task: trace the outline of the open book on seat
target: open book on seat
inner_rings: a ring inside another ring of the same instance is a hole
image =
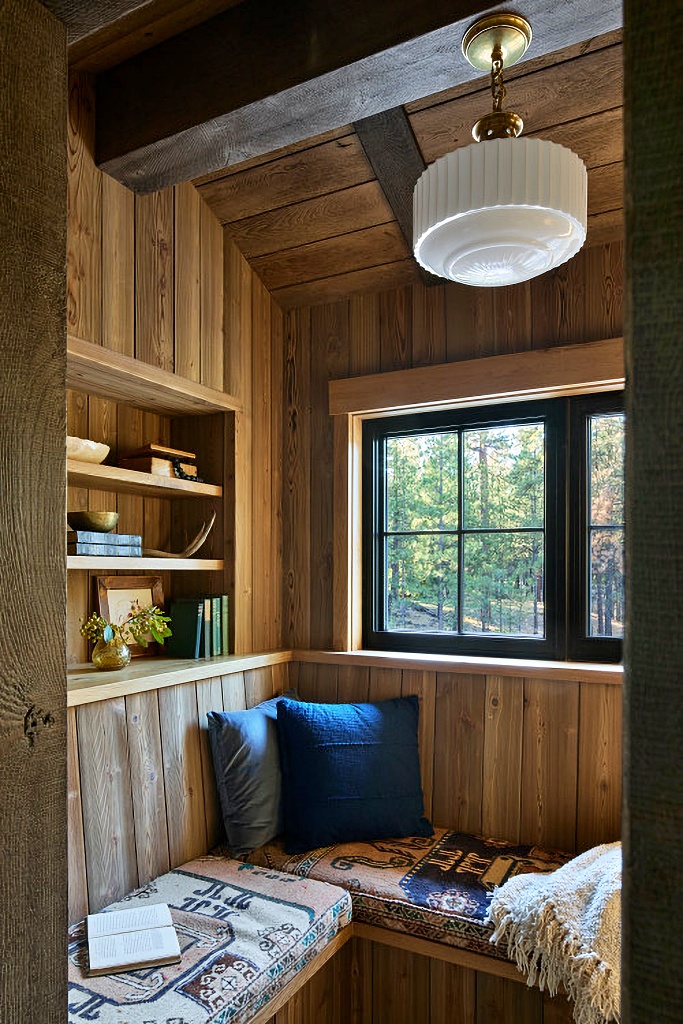
[[[178,939],[167,903],[159,903],[116,911],[88,915],[87,924],[89,959],[89,975],[97,975],[139,969],[178,962],[181,957]]]

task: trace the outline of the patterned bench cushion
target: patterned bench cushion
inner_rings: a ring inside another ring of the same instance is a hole
[[[493,928],[486,921],[489,899],[495,887],[514,875],[525,872],[547,872],[555,869],[570,859],[568,855],[526,845],[517,845],[437,828],[431,838],[414,837],[392,840],[343,844],[317,849],[301,855],[287,855],[279,841],[274,841],[249,855],[250,862],[345,887],[352,895],[353,919],[495,957],[506,959],[506,948],[492,946],[489,941]]]
[[[87,946],[84,921],[69,932],[69,1024],[169,1024],[228,1024],[246,1022],[307,965],[351,919],[351,901],[347,891],[325,884],[223,858],[209,856],[188,863],[159,878],[106,909],[115,910],[148,901],[169,903],[183,956],[180,964],[96,977],[87,976]]]

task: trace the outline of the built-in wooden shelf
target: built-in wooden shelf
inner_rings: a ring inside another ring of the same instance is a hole
[[[68,458],[67,463],[68,483],[73,486],[153,497],[183,497],[195,498],[213,497],[220,498],[224,495],[222,487],[213,484],[193,482],[173,477],[167,477],[106,465],[89,463]]]
[[[291,659],[291,651],[284,650],[253,654],[194,659],[176,659],[162,656],[156,657],[143,656],[134,658],[128,666],[122,669],[110,671],[95,670],[91,663],[75,665],[67,671],[67,706],[74,706],[220,676],[277,664],[288,663]]]
[[[83,391],[127,405],[166,415],[197,415],[240,410],[242,404],[234,397],[216,389],[205,386],[133,358],[72,336],[67,337],[67,387]]]
[[[137,557],[118,556],[110,557],[97,556],[69,555],[67,559],[67,569],[78,570],[91,570],[128,571],[151,570],[156,572],[174,570],[186,570],[215,571],[224,569],[224,559]]]

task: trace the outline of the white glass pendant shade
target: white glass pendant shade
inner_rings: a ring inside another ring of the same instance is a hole
[[[413,201],[414,256],[425,269],[441,277],[466,284],[485,287],[511,285],[536,277],[572,258],[586,241],[587,175],[583,162],[571,151],[553,142],[536,139],[504,138],[468,145],[437,160],[425,170],[415,186]]]

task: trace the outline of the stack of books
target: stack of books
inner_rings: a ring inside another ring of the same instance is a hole
[[[85,555],[133,557],[142,557],[142,535],[127,535],[94,531],[68,530],[67,535],[67,555]]]
[[[208,596],[200,595],[192,598],[180,598],[172,600],[168,610],[171,620],[172,635],[165,643],[166,652],[170,657],[193,658],[229,655],[229,636],[228,595]]]

